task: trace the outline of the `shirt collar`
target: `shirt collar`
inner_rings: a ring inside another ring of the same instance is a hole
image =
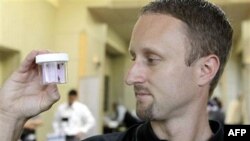
[[[138,133],[139,137],[138,135],[140,141],[165,141],[167,140],[162,140],[158,139],[158,138],[153,131],[152,127],[149,121],[147,122],[140,127],[141,128]]]

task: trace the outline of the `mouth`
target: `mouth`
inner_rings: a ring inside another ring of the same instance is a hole
[[[140,101],[142,101],[147,100],[147,99],[152,97],[152,95],[148,89],[148,88],[145,87],[140,85],[136,85],[135,87],[134,85],[134,90],[136,99]]]
[[[135,92],[136,99],[142,101],[140,100],[145,100],[150,97],[151,97],[153,96],[149,93],[137,92]]]

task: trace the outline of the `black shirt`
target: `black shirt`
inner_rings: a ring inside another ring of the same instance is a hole
[[[224,141],[224,130],[223,125],[219,122],[210,120],[209,122],[210,126],[211,129],[214,135],[208,140],[210,141]]]
[[[113,133],[96,136],[83,140],[84,141],[167,141],[165,140],[161,140],[157,138],[152,129],[150,122],[144,122],[146,123],[136,125],[131,127],[127,131],[118,133]],[[208,140],[211,141],[223,141],[224,139],[224,133],[223,128],[221,124],[215,121],[209,121],[210,127],[212,131],[215,134]]]

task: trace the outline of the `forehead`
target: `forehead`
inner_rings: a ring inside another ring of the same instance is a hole
[[[166,46],[166,50],[168,47],[169,49],[177,47],[182,47],[182,49],[186,47],[188,39],[187,38],[186,25],[180,20],[169,15],[161,14],[147,14],[140,16],[140,17],[134,27],[131,39],[130,46],[129,50],[135,50],[135,47],[141,47],[139,46],[150,47],[155,46],[155,50],[156,49],[160,48],[160,46]]]

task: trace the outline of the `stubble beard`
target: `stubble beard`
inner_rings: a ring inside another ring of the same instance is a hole
[[[153,103],[149,105],[146,107],[142,107],[143,103],[141,101],[137,101],[136,106],[136,111],[137,115],[141,120],[148,121],[154,120],[153,115]]]

